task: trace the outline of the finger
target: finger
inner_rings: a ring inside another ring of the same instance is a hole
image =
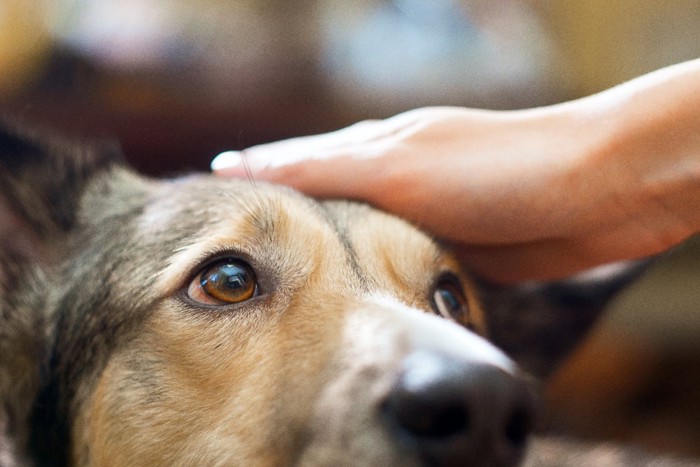
[[[618,232],[602,234],[591,234],[583,238],[559,238],[516,244],[478,246],[459,244],[454,246],[455,254],[465,266],[484,278],[503,283],[514,283],[533,280],[555,280],[567,278],[592,268],[621,261],[635,260],[655,255],[667,250],[660,244],[647,243],[641,235],[635,235],[639,242],[629,242],[629,233],[623,237]]]
[[[227,151],[220,154],[211,161],[211,170],[218,175],[240,177],[245,176],[248,169],[252,172],[273,171],[276,167],[288,166],[308,160],[333,158],[343,154],[352,153],[359,157],[362,153],[361,146],[381,138],[392,131],[394,125],[388,125],[383,122],[368,120],[353,125],[330,133],[296,138],[255,146],[242,151]]]
[[[217,174],[227,176],[250,176],[256,179],[290,186],[311,196],[323,198],[346,198],[367,202],[371,204],[387,198],[386,193],[389,189],[385,181],[393,169],[391,165],[383,163],[378,154],[381,150],[373,145],[356,148],[363,156],[350,155],[340,150],[326,152],[324,157],[296,157],[272,155],[266,155],[247,157],[247,152],[229,155],[225,157],[236,158],[233,168],[217,169]]]
[[[311,160],[329,159],[347,155],[359,159],[371,158],[383,153],[382,150],[388,145],[395,144],[403,131],[411,131],[414,125],[420,125],[425,118],[437,111],[446,113],[446,109],[431,109],[427,108],[408,111],[385,120],[366,120],[329,133],[295,138],[251,147],[243,151],[227,151],[216,156],[211,164],[212,171],[218,175],[240,177],[259,172],[272,173],[278,167],[285,167]]]

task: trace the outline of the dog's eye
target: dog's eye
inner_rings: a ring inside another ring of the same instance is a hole
[[[453,320],[464,325],[468,325],[469,317],[469,312],[466,298],[462,288],[457,279],[450,275],[446,275],[439,280],[434,288],[433,297],[433,304],[438,314],[445,318]]]
[[[257,286],[255,275],[251,267],[243,261],[232,259],[224,259],[211,264],[195,277],[188,287],[187,294],[194,301],[205,304],[217,305],[238,303],[248,300],[256,294]]]

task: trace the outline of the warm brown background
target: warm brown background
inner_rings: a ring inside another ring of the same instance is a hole
[[[700,55],[700,2],[694,0],[480,1],[448,1],[328,0],[101,0],[0,0],[0,111],[80,137],[119,139],[132,164],[144,172],[160,175],[207,169],[210,159],[218,152],[287,137],[331,130],[365,118],[380,118],[419,105],[448,104],[500,109],[542,105],[596,92],[648,71]],[[700,455],[700,252],[697,241],[673,254],[619,301],[585,346],[550,384],[551,422],[554,427],[597,438],[616,438],[640,442],[651,448]]]

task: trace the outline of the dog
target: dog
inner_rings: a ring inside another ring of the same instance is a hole
[[[171,465],[268,466],[396,466],[647,465],[634,451],[571,449],[567,441],[530,441],[540,410],[532,376],[549,373],[593,322],[603,303],[629,280],[630,273],[598,284],[569,282],[505,289],[471,277],[443,246],[408,223],[359,203],[310,199],[288,188],[247,181],[225,180],[202,174],[155,181],[131,171],[114,145],[70,143],[5,122],[0,127],[0,238],[0,465],[101,466]]]

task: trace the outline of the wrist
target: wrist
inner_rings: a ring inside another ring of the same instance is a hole
[[[700,110],[700,60],[675,66],[647,75],[604,92],[573,103],[579,113],[586,116],[580,120],[589,123],[594,144],[583,158],[583,163],[588,165],[583,173],[598,174],[598,187],[609,204],[622,210],[627,222],[641,225],[657,245],[659,251],[669,248],[700,230]]]

